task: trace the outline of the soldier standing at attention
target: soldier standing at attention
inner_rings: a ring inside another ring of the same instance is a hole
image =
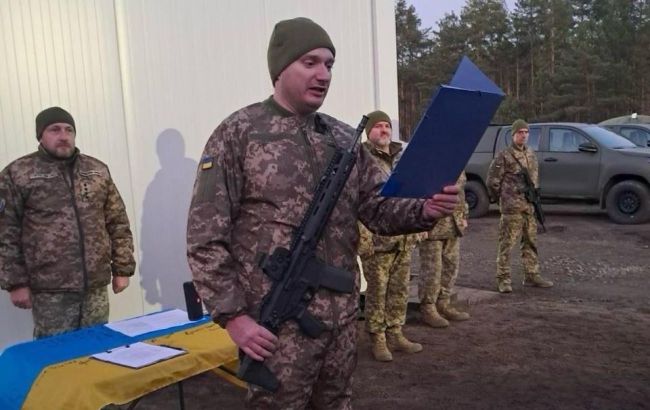
[[[457,279],[459,267],[460,249],[460,239],[466,227],[469,210],[465,201],[464,188],[466,181],[466,174],[462,172],[456,184],[459,190],[459,197],[460,201],[452,215],[441,219],[419,244],[420,272],[418,290],[422,320],[431,327],[438,328],[448,327],[450,321],[463,321],[469,319],[469,314],[465,312],[460,312],[450,305],[451,291]]]
[[[533,205],[527,201],[524,195],[525,185],[522,170],[527,170],[536,188],[539,188],[538,175],[538,164],[535,152],[525,145],[529,135],[529,125],[522,119],[518,119],[512,125],[511,130],[513,142],[509,147],[498,154],[492,162],[489,169],[487,183],[490,196],[499,200],[501,216],[499,228],[497,259],[497,288],[500,293],[512,293],[510,254],[513,246],[521,234],[521,256],[524,273],[524,285],[546,288],[553,286],[552,282],[541,278],[536,242],[537,232],[537,224],[534,214]]]
[[[367,282],[365,305],[366,328],[370,335],[372,344],[372,354],[377,361],[392,361],[392,350],[413,353],[422,351],[421,344],[411,342],[402,334],[402,328],[405,322],[409,293],[411,254],[415,245],[416,235],[383,236],[373,234],[360,223],[360,230],[362,238],[360,252],[364,275]],[[368,139],[364,144],[372,156],[378,159],[386,180],[402,153],[402,143],[391,141],[392,129],[390,117],[382,111],[375,111],[368,114],[369,120],[365,129]]]
[[[9,292],[13,304],[19,308],[32,309],[34,324],[34,337],[39,338],[107,322],[109,314],[107,285],[112,282],[113,293],[118,293],[126,288],[135,268],[132,236],[124,204],[105,164],[94,158],[80,153],[75,145],[76,129],[74,120],[68,112],[58,107],[50,107],[36,116],[36,137],[40,144],[37,151],[12,162],[0,174],[0,286]]]
[[[288,247],[312,199],[313,193],[336,148],[351,148],[354,130],[344,123],[317,111],[324,101],[330,85],[335,49],[330,37],[322,27],[305,17],[278,22],[272,33],[267,55],[269,72],[274,89],[272,97],[236,111],[222,122],[208,139],[197,174],[188,221],[188,259],[197,289],[214,320],[227,330],[232,339],[248,357],[263,362],[279,381],[279,389],[273,393],[250,383],[247,396],[248,407],[282,409],[351,409],[351,377],[356,364],[356,320],[358,312],[359,278],[356,256],[359,236],[357,221],[382,234],[396,234],[431,230],[436,219],[451,213],[458,200],[456,186],[450,186],[427,200],[385,198],[378,195],[385,176],[380,167],[364,147],[359,147],[357,161],[326,227],[318,249],[318,257],[327,264],[355,273],[355,290],[349,294],[322,288],[315,292],[308,306],[308,312],[324,324],[326,329],[319,337],[311,338],[304,334],[293,320],[282,323],[277,335],[257,323],[261,302],[272,286],[272,281],[259,266],[260,254],[270,255],[278,247]]]

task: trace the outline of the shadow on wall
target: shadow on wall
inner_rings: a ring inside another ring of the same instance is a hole
[[[0,291],[0,330],[0,354],[8,346],[18,342],[29,341],[33,339],[33,322],[30,310],[16,308],[11,302],[9,292]]]
[[[185,310],[185,304],[182,283],[191,279],[191,275],[186,256],[186,232],[187,218],[197,166],[197,161],[185,157],[185,142],[179,131],[175,129],[166,129],[157,137],[157,153],[161,167],[156,173],[153,180],[147,188],[144,199],[141,225],[140,246],[141,256],[140,265],[141,285],[144,290],[146,301],[151,304],[160,304],[163,309],[178,308]]]

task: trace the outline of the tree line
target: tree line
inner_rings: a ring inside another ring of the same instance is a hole
[[[404,140],[409,138],[433,92],[439,84],[448,82],[462,55],[466,55],[507,94],[492,122],[508,123],[521,116],[530,122],[547,121],[599,122],[608,118],[633,113],[650,114],[650,3],[646,0],[518,0],[513,10],[508,10],[502,0],[467,0],[459,15],[455,13],[448,14],[438,22],[437,30],[423,27],[414,7],[407,5],[405,0],[396,0],[398,85],[400,118],[400,134]]]

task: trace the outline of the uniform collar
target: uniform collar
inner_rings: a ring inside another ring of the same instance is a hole
[[[39,143],[38,149],[38,153],[41,158],[49,162],[55,163],[66,164],[73,164],[76,160],[80,154],[80,150],[76,146],[72,156],[68,158],[59,158],[52,155]]]
[[[375,155],[389,157],[387,158],[393,159],[402,151],[403,147],[400,142],[392,141],[389,144],[389,153],[384,152],[378,148],[367,139],[364,143],[369,150]]]
[[[303,117],[299,116],[283,107],[271,96],[264,101],[263,100],[263,105],[267,107],[271,112],[272,114],[280,116],[286,118],[294,118],[300,122],[304,124],[313,124],[315,118],[317,114],[315,112]]]
[[[273,96],[269,96],[263,103],[265,107],[267,107],[274,115],[278,115],[284,117],[292,117],[296,115],[283,107],[274,100]]]
[[[512,148],[517,151],[522,152],[523,152],[527,151],[527,146],[525,144],[520,148],[513,142],[511,145]]]

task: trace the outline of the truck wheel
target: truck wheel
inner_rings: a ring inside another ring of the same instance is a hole
[[[477,218],[487,214],[489,207],[489,200],[487,192],[485,188],[480,181],[470,180],[465,184],[465,197],[468,204],[470,218]]]
[[[638,181],[630,180],[626,180],[618,183],[611,188],[607,194],[606,201],[606,209],[610,219],[619,224],[637,224],[642,223],[650,219],[650,189],[644,184]]]

